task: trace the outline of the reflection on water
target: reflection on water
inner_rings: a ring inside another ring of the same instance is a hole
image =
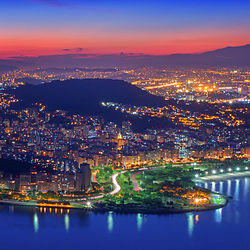
[[[249,193],[250,182],[250,178],[245,178],[243,179],[236,179],[214,182],[216,181],[209,182],[197,183],[198,186],[202,187],[207,188],[215,192],[224,193],[228,195],[233,195],[233,200],[238,201],[240,200],[240,195],[244,196],[244,200],[246,200]],[[51,208],[41,207],[32,210],[34,232],[38,233],[39,229],[39,214],[53,214],[57,216],[62,215],[64,219],[64,226],[67,233],[70,229],[70,215],[69,217],[70,209]],[[193,235],[194,228],[202,218],[199,214],[188,213],[186,214],[188,229],[188,234],[191,238]],[[114,215],[112,211],[107,214],[107,226],[108,232],[112,233],[114,230]],[[214,213],[214,221],[217,223],[223,223],[223,208],[221,208],[211,212]],[[142,214],[139,213],[136,215],[137,229],[138,232],[142,230],[143,224],[147,222]],[[240,214],[236,206],[233,211],[227,211],[227,218],[230,218],[231,215],[228,213],[232,213],[233,219],[237,224],[240,218]],[[8,210],[12,213],[18,212],[19,208],[13,206],[9,206]],[[86,213],[85,215],[81,214],[81,223],[83,223],[85,219],[90,217]]]
[[[195,216],[195,223],[197,224],[199,221],[199,215],[197,213]]]
[[[215,210],[215,222],[220,223],[222,222],[222,208]]]
[[[239,200],[239,186],[240,180],[238,179],[234,181],[236,181],[235,189],[234,198],[234,199]]]
[[[37,233],[39,229],[39,225],[38,216],[36,212],[33,217],[33,221],[34,231],[35,232]]]
[[[60,209],[56,208],[52,208],[40,207],[39,210],[40,213],[53,213],[57,214],[58,213],[63,214],[68,213],[68,215],[70,210],[69,209],[61,208]]]
[[[187,215],[188,225],[188,233],[191,238],[193,232],[194,226],[194,215],[192,213],[188,213]]]
[[[69,219],[69,215],[67,214],[65,214],[64,218],[65,228],[67,232],[69,229],[70,224]]]
[[[139,213],[137,215],[137,227],[138,231],[140,231],[142,227],[143,221],[143,215]]]
[[[209,183],[209,182],[200,183],[199,186],[210,189],[210,190],[231,196],[232,196],[232,200],[229,201],[230,204],[225,208],[218,209],[214,211],[215,221],[217,223],[223,223],[223,216],[222,216],[224,209],[227,209],[227,219],[231,221],[232,220],[232,218],[235,223],[239,223],[240,221],[241,214],[239,209],[241,208],[241,203],[242,201],[247,202],[249,198],[248,196],[249,192],[250,184],[250,178],[248,177],[243,178],[226,180],[217,182],[213,182]],[[234,205],[233,210],[232,207],[232,202]],[[216,186],[217,186],[218,190],[216,190]]]
[[[244,181],[244,192],[243,196],[244,194],[244,199],[246,199],[248,195],[249,189],[249,178],[245,178]]]
[[[227,195],[230,196],[231,194],[231,180],[228,180],[227,183]]]
[[[13,213],[14,213],[15,206],[14,208],[14,206],[10,206],[9,209],[10,212]]]
[[[11,246],[12,242],[8,238],[18,238],[23,244],[28,243],[23,240],[28,238],[33,245],[26,248],[26,250],[63,249],[77,249],[82,242],[86,243],[86,250],[93,245],[92,249],[118,249],[135,249],[133,246],[141,246],[136,249],[166,250],[166,244],[168,245],[167,249],[186,249],[194,250],[198,249],[211,250],[215,244],[218,249],[224,249],[235,250],[236,242],[243,245],[242,249],[248,249],[246,244],[250,245],[250,239],[247,238],[250,233],[248,225],[250,218],[249,210],[250,202],[249,198],[250,178],[230,179],[232,180],[198,183],[199,186],[222,193],[232,195],[233,198],[225,208],[203,212],[196,212],[184,214],[170,215],[144,215],[139,213],[134,215],[128,215],[116,214],[112,212],[106,213],[92,213],[80,210],[55,208],[36,208],[0,205],[0,240],[3,245],[9,244],[7,249],[18,249],[19,245]],[[54,246],[45,245],[53,239],[56,242]],[[205,243],[204,245],[204,239],[214,239]],[[44,241],[45,236],[50,240]],[[134,242],[126,240],[132,238]],[[222,242],[222,238],[227,240]],[[238,237],[231,237],[235,235]]]
[[[216,185],[216,183],[214,182],[210,183],[212,184],[211,189],[214,193],[216,190],[215,191],[216,187],[215,189]]]
[[[113,212],[110,211],[108,214],[108,231],[111,232],[113,231]]]
[[[219,189],[219,193],[223,193],[223,183],[224,182],[220,181]]]

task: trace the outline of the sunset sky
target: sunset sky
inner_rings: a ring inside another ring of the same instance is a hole
[[[212,0],[208,1],[194,0],[119,0],[10,0],[1,2],[0,29],[0,58],[5,58],[17,56],[32,56],[74,53],[85,53],[108,54],[125,52],[126,53],[163,54],[180,53],[194,53],[230,46],[237,46],[250,43],[250,0],[229,1],[221,0]]]

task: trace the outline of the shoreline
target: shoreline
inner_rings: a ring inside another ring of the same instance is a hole
[[[215,181],[219,180],[223,180],[239,178],[244,177],[250,177],[250,171],[244,171],[246,172],[230,173],[222,174],[212,175],[200,177],[196,179],[195,178],[195,182],[201,182],[208,181],[212,180],[211,181],[215,180]]]
[[[53,205],[39,206],[36,200],[27,201],[9,200],[0,200],[0,204],[26,207],[41,208],[47,208],[67,210],[71,209],[76,210],[80,210],[84,211],[105,213],[108,212],[131,214],[139,213],[146,214],[166,214],[198,212],[213,210],[219,209],[225,207],[229,202],[232,197],[221,194],[224,198],[223,203],[219,204],[209,204],[205,206],[201,206],[171,207],[160,207],[156,208],[139,206],[137,207],[132,204],[128,205],[121,205],[113,204],[94,202],[90,206],[85,204],[78,204],[77,201],[70,201],[70,206],[57,206]],[[205,176],[195,179],[195,182],[204,182],[212,180],[216,181],[221,180],[250,176],[250,171],[245,171],[243,172],[218,174],[216,175]],[[112,181],[116,188],[111,192],[109,194],[113,195],[117,193],[122,189],[117,180],[118,175],[128,171],[123,171],[119,173],[115,173],[112,177]],[[103,197],[103,195],[95,197],[89,198],[91,200],[95,200]],[[152,170],[151,168],[146,170]]]
[[[71,209],[75,210],[79,210],[93,212],[102,213],[111,212],[125,214],[136,214],[140,213],[145,214],[155,214],[160,215],[160,214],[164,215],[169,214],[176,214],[194,212],[199,212],[219,209],[224,207],[228,204],[230,197],[225,197],[225,202],[224,204],[216,205],[212,205],[204,207],[181,208],[158,208],[154,209],[152,208],[137,208],[117,206],[108,206],[106,207],[99,204],[99,206],[91,207],[79,207],[72,205],[72,207],[45,207],[47,208],[60,209],[71,210]],[[0,205],[4,205],[8,206],[8,205],[24,207],[37,208],[43,208],[42,206],[38,206],[38,204],[34,202],[24,202],[8,200],[0,200]]]
[[[194,212],[203,212],[212,210],[216,210],[225,207],[229,202],[229,198],[227,198],[225,203],[220,205],[213,205],[205,207],[181,208],[159,208],[155,209],[139,208],[118,208],[120,207],[114,208],[109,207],[105,208],[98,208],[94,211],[99,212],[109,212],[111,211],[120,214],[137,214],[139,213],[144,214],[159,215],[176,214],[180,214]]]

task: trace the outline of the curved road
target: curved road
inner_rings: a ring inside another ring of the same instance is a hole
[[[115,187],[115,189],[111,192],[108,194],[113,195],[117,193],[121,190],[121,186],[119,185],[117,181],[117,176],[118,178],[119,174],[125,173],[127,171],[124,171],[117,173],[113,175],[112,176],[112,180],[113,184]]]
[[[142,191],[143,190],[138,184],[135,178],[135,176],[141,173],[142,172],[138,172],[134,174],[131,176],[131,179],[134,186],[135,191]]]
[[[130,170],[125,170],[118,173],[113,174],[112,177],[112,181],[115,188],[115,189],[108,194],[113,195],[114,195],[121,191],[121,186],[117,183],[117,178],[120,174],[130,171],[128,172],[133,172],[136,170],[134,169]],[[143,167],[145,168],[136,169],[140,172],[137,172],[131,176],[131,179],[135,189],[135,191],[139,191],[143,190],[137,183],[134,177],[138,174],[141,173],[140,171],[150,171],[155,170],[160,168],[162,167],[154,167],[150,169]],[[84,201],[89,200],[93,200],[102,198],[106,195],[102,194],[104,195],[101,195],[93,197],[78,199]],[[166,166],[161,166],[164,167]]]
[[[126,172],[128,171],[121,171],[123,172],[116,173],[112,175],[112,182],[115,188],[115,189],[108,194],[113,195],[114,195],[118,193],[119,191],[120,193],[121,187],[118,183],[117,181],[117,177],[121,174]],[[96,199],[102,198],[106,195],[102,194],[104,195],[101,195],[89,198],[89,199],[93,199],[91,200]]]

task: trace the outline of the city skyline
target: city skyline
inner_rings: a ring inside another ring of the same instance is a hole
[[[250,170],[250,0],[175,0],[3,0],[1,4],[0,29],[0,236],[2,249],[18,249],[33,250],[56,249],[65,250],[82,248],[104,250],[143,249],[154,250],[177,249],[194,250],[229,249],[249,249],[249,234]]]
[[[248,1],[240,1],[236,4],[232,1],[205,1],[201,3],[195,0],[187,2],[181,1],[173,3],[160,0],[155,3],[151,0],[143,1],[139,0],[122,2],[112,0],[103,2],[98,0],[93,1],[43,0],[24,0],[20,1],[12,0],[1,4],[3,10],[0,20],[0,32],[5,35],[1,38],[0,58],[49,55],[70,54],[108,54],[137,53],[157,55],[179,53],[198,53],[230,46],[240,46],[250,43],[250,37],[249,33],[250,19],[248,12],[250,5]]]

